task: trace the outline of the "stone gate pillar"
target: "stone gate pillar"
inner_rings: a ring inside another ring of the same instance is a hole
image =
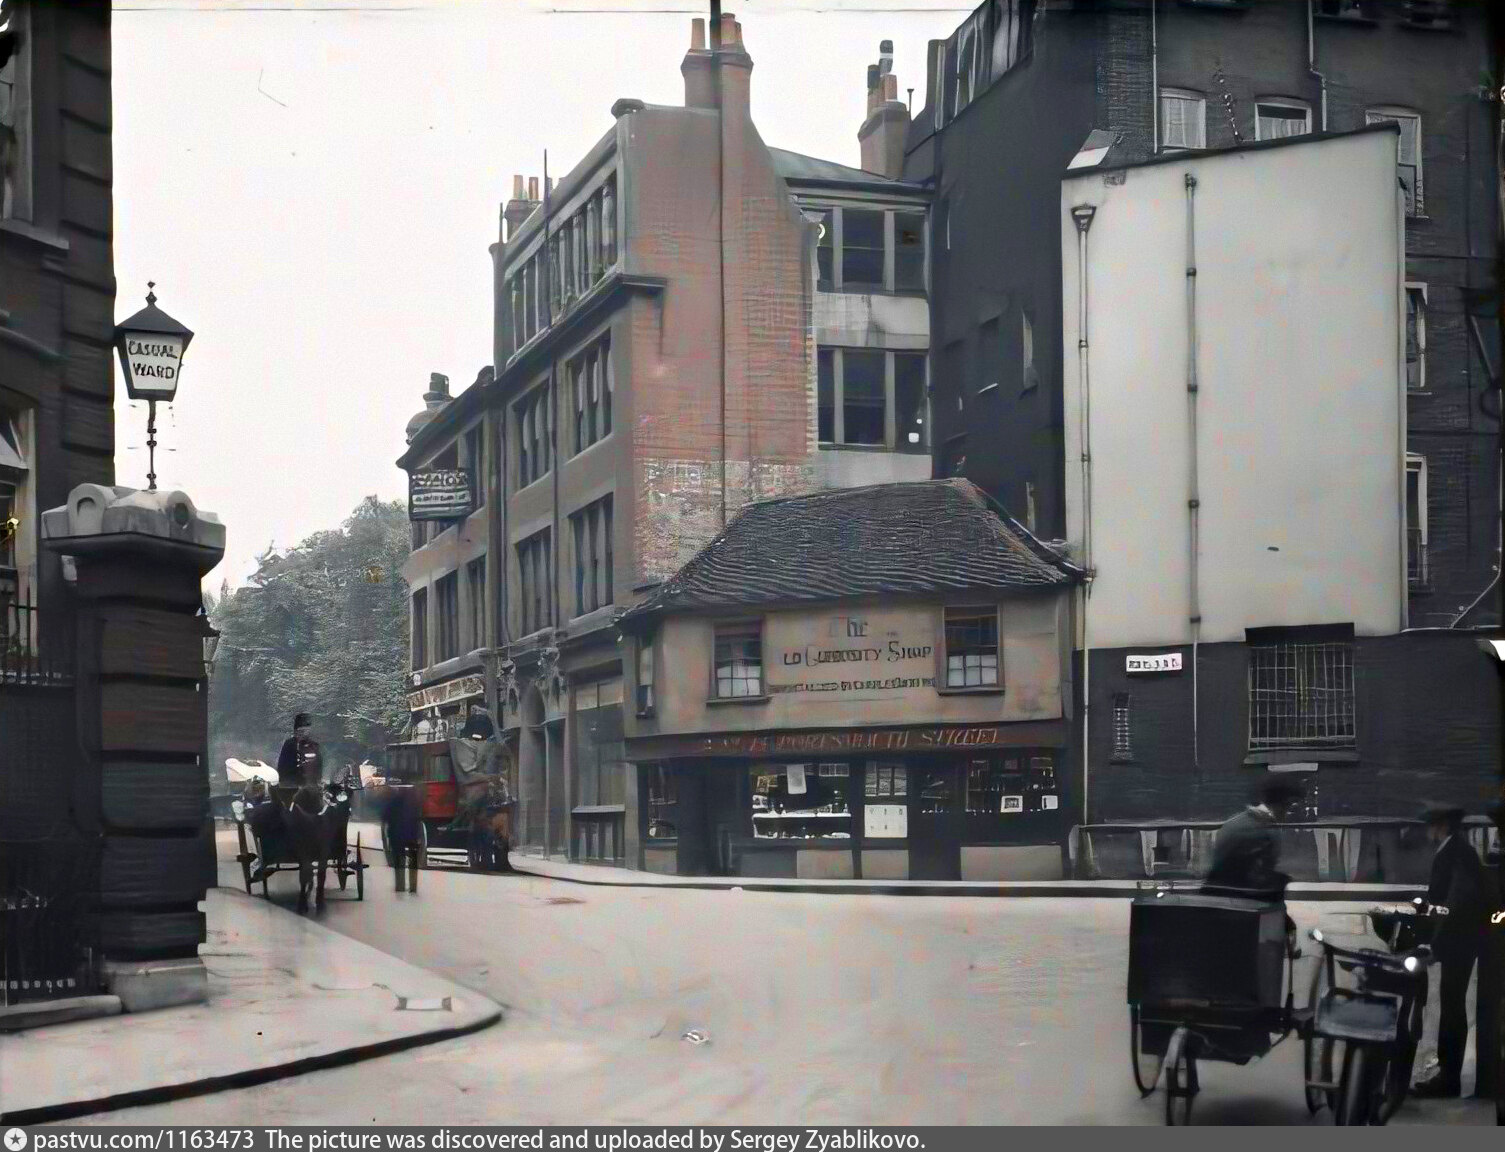
[[[103,959],[106,982],[128,1012],[193,1002],[206,997],[206,977],[197,949],[207,936],[199,904],[216,881],[214,827],[209,813],[207,675],[204,663],[201,579],[223,558],[226,530],[214,515],[200,512],[184,493],[87,485],[74,488],[65,506],[43,513],[42,532],[45,547],[63,556],[76,593],[78,732],[83,765],[73,791],[75,819],[83,831],[101,836],[102,847],[91,938]]]

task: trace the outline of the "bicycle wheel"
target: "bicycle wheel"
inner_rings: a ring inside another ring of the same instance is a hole
[[[1339,1090],[1339,1099],[1335,1115],[1335,1124],[1342,1126],[1363,1126],[1376,1124],[1381,1107],[1387,1070],[1379,1049],[1367,1044],[1349,1044],[1345,1052],[1343,1074]]]
[[[1143,1048],[1143,1033],[1138,1005],[1130,1005],[1130,1029],[1132,1065],[1134,1080],[1142,1098],[1148,1097],[1156,1088],[1164,1058],[1163,1054],[1157,1055],[1145,1052]]]
[[[1424,1021],[1424,1002],[1419,996],[1411,1000],[1395,1044],[1395,1051],[1388,1062],[1378,1120],[1381,1125],[1388,1122],[1404,1102],[1408,1094],[1416,1056],[1423,1033]]]
[[[1167,1126],[1189,1126],[1195,1096],[1199,1087],[1197,1079],[1193,1037],[1182,1027],[1172,1037],[1165,1056],[1166,1095],[1165,1120]]]
[[[1314,1116],[1324,1105],[1336,1111],[1337,1101],[1337,1073],[1341,1066],[1342,1052],[1339,1041],[1315,1034],[1315,1018],[1303,1037],[1305,1083],[1304,1088],[1305,1101],[1310,1113]],[[1325,964],[1319,961],[1313,973],[1308,1004],[1314,1012],[1328,986]]]

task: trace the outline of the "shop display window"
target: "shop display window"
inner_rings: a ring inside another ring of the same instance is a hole
[[[647,839],[652,840],[663,840],[676,839],[678,834],[677,793],[677,778],[670,766],[658,764],[644,766],[643,786],[647,809]]]
[[[1056,810],[1059,806],[1054,757],[1048,754],[1022,753],[971,758],[965,764],[965,810],[968,817],[1003,816]]]
[[[917,775],[916,789],[920,813],[927,815],[940,815],[954,812],[955,787],[953,770],[944,768],[922,769]]]
[[[852,821],[847,795],[850,772],[846,763],[804,764],[758,764],[750,767],[753,835],[758,839],[851,839]]]
[[[870,801],[883,801],[895,798],[906,798],[908,794],[908,767],[901,763],[886,763],[874,762],[867,765],[865,773],[864,798]]]

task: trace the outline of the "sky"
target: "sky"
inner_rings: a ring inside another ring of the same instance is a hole
[[[514,174],[541,176],[545,148],[556,180],[577,163],[612,124],[611,105],[622,96],[680,105],[691,20],[710,11],[698,0],[125,0],[114,7],[114,151],[117,320],[136,312],[153,280],[159,306],[194,331],[175,404],[159,414],[158,488],[180,489],[227,524],[228,552],[205,586],[243,583],[268,547],[289,548],[315,531],[336,527],[368,494],[406,500],[405,477],[394,464],[432,372],[444,373],[457,393],[490,361],[492,300],[489,250]],[[856,166],[867,72],[882,39],[893,39],[899,91],[923,106],[926,41],[947,37],[975,5],[949,0],[728,0],[753,60],[752,115],[766,143]],[[133,405],[117,387],[117,484],[146,486],[145,404]]]

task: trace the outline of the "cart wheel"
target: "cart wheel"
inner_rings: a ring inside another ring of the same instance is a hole
[[[1143,1048],[1139,1006],[1131,1003],[1130,1012],[1131,1056],[1134,1080],[1142,1099],[1153,1093],[1158,1083],[1163,1062],[1163,1054],[1157,1055],[1145,1052]]]
[[[1384,1088],[1385,1068],[1380,1064],[1378,1050],[1369,1044],[1350,1044],[1346,1048],[1334,1122],[1339,1126],[1364,1126],[1372,1124],[1377,1120]]]
[[[363,852],[359,832],[358,834],[355,859],[355,871],[357,890],[357,900],[364,901],[364,873],[366,866],[363,860]]]
[[[1171,1038],[1164,1060],[1166,1084],[1165,1118],[1168,1126],[1189,1126],[1194,1098],[1198,1090],[1193,1039],[1185,1028],[1178,1028]]]

